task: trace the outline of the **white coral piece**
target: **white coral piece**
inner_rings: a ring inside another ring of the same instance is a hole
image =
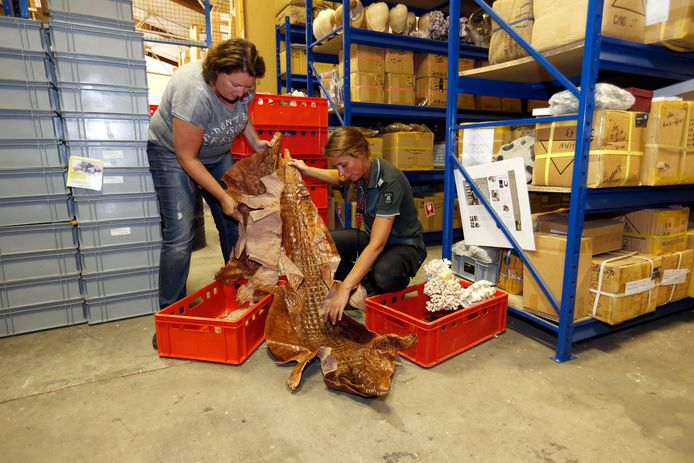
[[[467,288],[463,288],[453,274],[450,268],[451,262],[447,259],[434,259],[423,267],[427,278],[423,291],[429,298],[426,304],[426,309],[431,312],[446,310],[451,311],[467,307],[494,296],[496,292],[491,282],[483,280],[474,283]]]

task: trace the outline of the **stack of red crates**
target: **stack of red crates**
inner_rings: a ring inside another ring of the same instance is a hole
[[[327,141],[328,133],[328,109],[327,100],[323,98],[299,97],[285,95],[257,94],[249,108],[249,116],[260,138],[269,141],[277,131],[282,133],[281,152],[287,149],[293,158],[301,159],[310,166],[325,168],[328,164],[323,155],[323,149]],[[318,181],[309,177],[305,177],[306,184],[319,213],[327,226],[328,218],[328,187],[326,183]],[[238,136],[233,143],[230,151],[236,158],[252,155],[253,151],[243,136]]]

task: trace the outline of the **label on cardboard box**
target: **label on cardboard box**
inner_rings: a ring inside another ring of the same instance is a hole
[[[647,26],[655,24],[662,22],[667,21],[670,7],[670,0],[648,0],[646,6],[645,25]]]
[[[671,269],[663,271],[663,276],[661,281],[661,285],[668,285],[681,284],[686,282],[686,277],[690,270],[688,269]]]
[[[654,288],[655,286],[651,278],[646,278],[644,279],[627,282],[625,288],[625,295],[631,295],[643,292],[648,291]]]

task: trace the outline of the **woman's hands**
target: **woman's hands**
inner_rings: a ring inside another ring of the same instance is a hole
[[[341,321],[344,310],[349,300],[351,291],[350,291],[349,287],[339,282],[334,282],[335,292],[331,290],[321,309],[323,312],[323,316],[325,320],[333,325]]]
[[[225,215],[230,216],[234,216],[236,210],[237,204],[235,200],[229,195],[225,193],[222,198],[224,198],[220,202],[223,211]]]
[[[296,159],[292,158],[288,163],[288,165],[293,167],[300,171],[302,173],[304,173],[306,168],[308,167],[303,160],[299,159]]]
[[[264,151],[267,148],[271,146],[271,142],[267,140],[257,139],[256,140],[252,145],[252,148],[254,152]]]

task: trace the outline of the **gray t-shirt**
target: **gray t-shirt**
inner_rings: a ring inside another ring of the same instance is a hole
[[[209,84],[204,81],[202,74],[202,62],[198,61],[182,66],[170,80],[162,96],[159,107],[151,119],[149,129],[149,141],[174,152],[173,141],[172,120],[174,116],[184,121],[205,129],[203,142],[199,154],[199,159],[204,163],[213,163],[219,160],[221,156],[228,154],[234,138],[244,130],[248,120],[248,107],[251,97],[240,98],[233,109],[229,109],[214,93]]]

